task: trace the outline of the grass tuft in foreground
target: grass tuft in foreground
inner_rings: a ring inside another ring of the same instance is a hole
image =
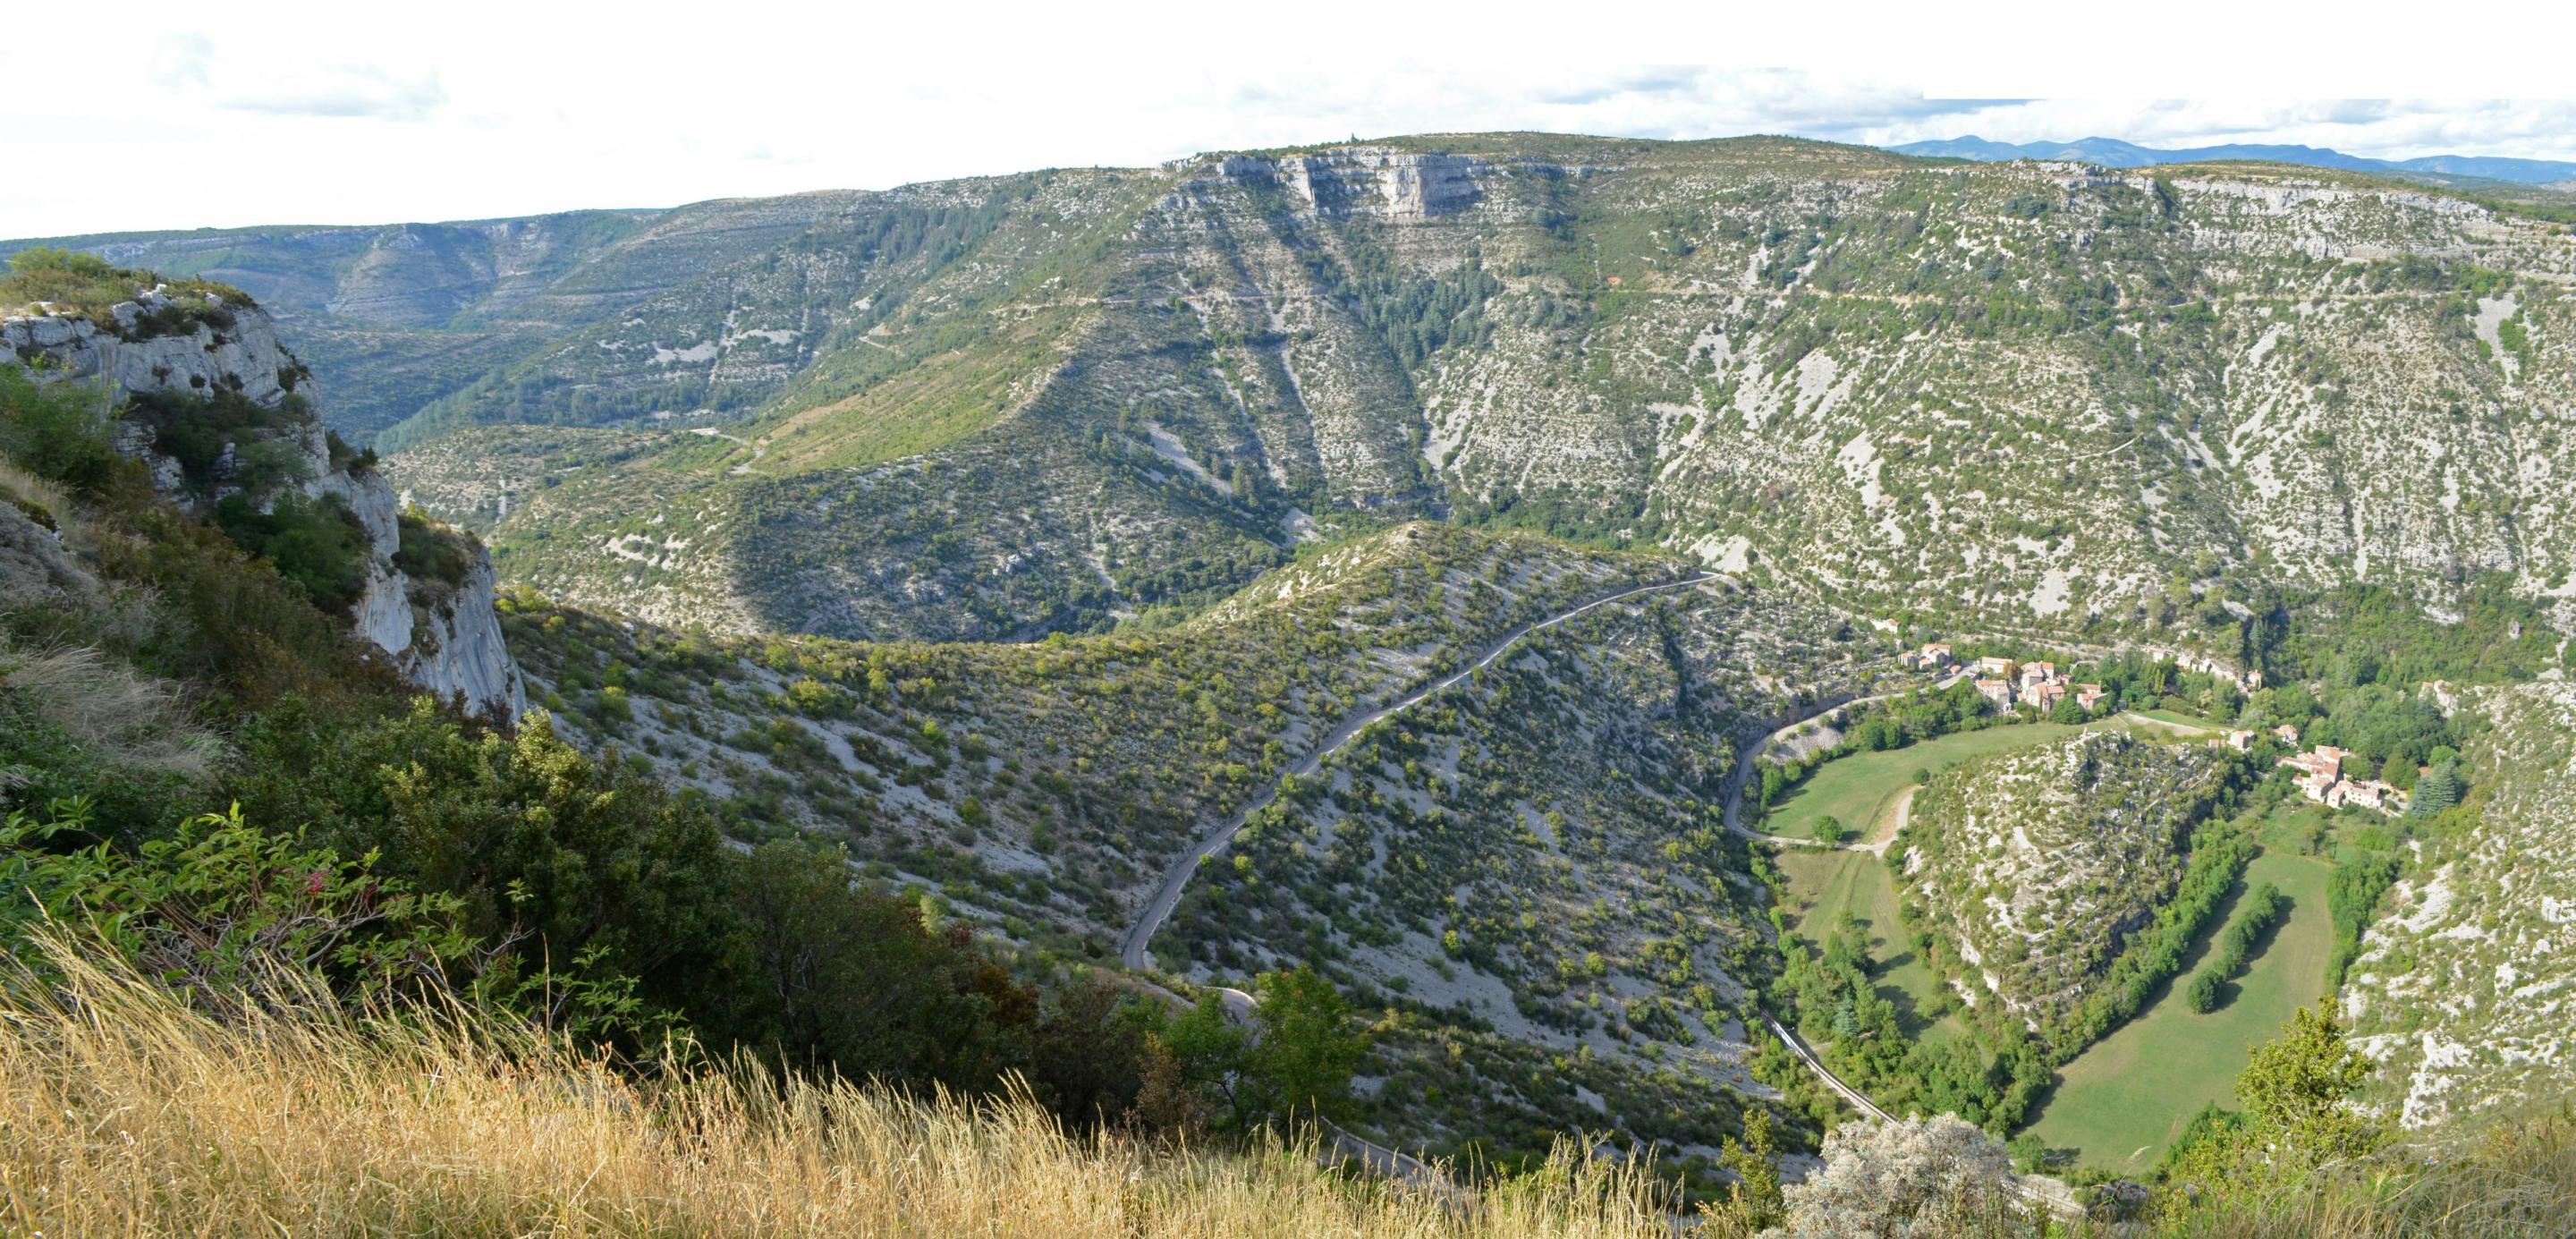
[[[318,988],[223,1023],[62,936],[39,941],[50,980],[21,966],[0,977],[0,1233],[60,1235],[171,1233],[413,1234],[999,1234],[1171,1236],[1665,1235],[1667,1225],[1645,1178],[1567,1149],[1543,1172],[1493,1187],[1468,1207],[1414,1188],[1320,1169],[1312,1142],[1263,1140],[1237,1152],[1162,1145],[1122,1137],[1072,1138],[1034,1101],[913,1097],[839,1080],[781,1079],[756,1068],[707,1068],[642,1082],[599,1055],[445,1007],[393,1017],[344,1007]]]

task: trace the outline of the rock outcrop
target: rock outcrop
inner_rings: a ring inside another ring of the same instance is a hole
[[[368,549],[363,593],[351,609],[352,624],[414,683],[443,698],[461,697],[469,711],[514,721],[527,704],[522,674],[503,643],[494,608],[494,572],[481,544],[452,531],[423,529],[423,537],[452,540],[462,569],[453,581],[417,579],[401,565],[403,522],[393,489],[368,458],[338,452],[311,407],[309,374],[279,341],[269,316],[254,305],[229,306],[183,333],[155,329],[152,316],[165,299],[155,290],[112,308],[112,323],[53,313],[0,319],[0,354],[53,381],[97,381],[132,395],[173,389],[212,395],[226,393],[273,415],[273,424],[233,436],[203,478],[192,482],[186,464],[161,449],[154,427],[130,418],[119,426],[115,446],[147,465],[160,494],[204,517],[231,496],[246,494],[244,449],[273,443],[287,446],[295,462],[286,471],[307,498],[337,500],[364,532]],[[249,494],[265,512],[274,506],[277,494]]]
[[[1473,206],[1481,196],[1480,179],[1498,170],[1472,157],[1380,147],[1349,147],[1275,158],[1239,155],[1217,160],[1216,171],[1227,180],[1275,183],[1284,186],[1317,212],[1330,215],[1371,214],[1394,218],[1416,218],[1455,213]]]

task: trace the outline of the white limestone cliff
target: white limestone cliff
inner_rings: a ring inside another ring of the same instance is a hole
[[[1380,147],[1350,147],[1274,158],[1238,155],[1220,159],[1213,170],[1226,180],[1280,183],[1312,209],[1324,214],[1372,214],[1395,218],[1415,218],[1455,213],[1473,206],[1482,196],[1480,180],[1499,171],[1474,157]]]
[[[359,462],[335,462],[319,418],[308,415],[272,435],[292,444],[305,466],[302,489],[309,497],[337,496],[363,527],[370,545],[365,591],[350,613],[356,632],[387,654],[408,680],[443,699],[461,697],[467,710],[513,722],[527,706],[523,676],[502,639],[494,606],[494,574],[487,551],[475,542],[461,583],[414,581],[395,561],[401,544],[399,509],[393,489],[378,471]],[[41,314],[0,318],[0,357],[21,362],[49,381],[100,382],[132,394],[160,388],[226,389],[269,409],[311,394],[306,370],[279,341],[269,316],[254,306],[228,307],[230,323],[196,322],[192,333],[156,333],[141,325],[163,298],[148,290],[135,300],[114,306],[115,329],[72,316]],[[180,463],[156,452],[148,427],[130,421],[121,426],[115,446],[148,465],[160,494],[203,515],[233,493],[234,452],[228,449],[213,469],[213,483],[202,495],[189,492]]]

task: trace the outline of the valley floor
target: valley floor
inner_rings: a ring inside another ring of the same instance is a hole
[[[2210,1103],[2233,1109],[2232,1085],[2254,1048],[2276,1036],[2295,1011],[2323,994],[2333,934],[2325,900],[2330,863],[2269,848],[2249,865],[2227,907],[2195,944],[2176,977],[2161,988],[2146,1011],[2068,1063],[2030,1128],[2052,1149],[2071,1150],[2079,1163],[2133,1176],[2150,1171],[2193,1116]],[[2212,951],[2212,945],[2239,914],[2244,891],[2269,880],[2290,899],[2286,918],[2259,946],[2246,974],[2231,984],[2224,1005],[2207,1014],[2191,1012],[2181,992]]]
[[[1841,822],[1848,839],[1874,840],[1894,813],[1905,789],[1915,785],[1917,771],[1939,772],[1985,755],[2031,747],[2077,733],[2082,727],[2042,722],[1990,727],[1931,738],[1902,748],[1852,754],[1827,763],[1777,802],[1756,828],[1767,834],[1798,839],[1815,839],[1817,823],[1829,816]],[[2089,727],[2124,726],[2120,719],[2103,719]]]
[[[2327,818],[2302,803],[2286,803],[2254,824],[2265,843],[2172,979],[2156,989],[2145,1010],[2064,1066],[2027,1128],[2069,1162],[2135,1177],[2152,1171],[2168,1147],[2206,1105],[2234,1108],[2233,1083],[2255,1047],[2273,1038],[2296,1010],[2322,995],[2334,935],[2325,897],[2333,862],[2301,851],[2300,839],[2322,840],[2332,829]],[[1856,926],[1868,958],[1878,961],[1872,979],[1879,996],[1894,1006],[1907,1038],[1930,1044],[1962,1033],[1956,1001],[1922,959],[1900,917],[1895,884],[1882,853],[1851,843],[1841,848],[1781,847],[1772,858],[1784,882],[1791,931],[1821,953],[1839,924]],[[1847,838],[1876,841],[1899,825],[1919,770],[1938,772],[1978,758],[2036,746],[2083,730],[2043,722],[1955,733],[1892,750],[1856,753],[1830,761],[1777,805],[1761,828],[1783,840],[1815,838],[1815,823],[1829,815],[1841,820]],[[2269,881],[2289,900],[2281,923],[2258,941],[2245,974],[2224,987],[2222,1005],[2206,1014],[2192,1011],[2182,993],[2242,911],[2246,891]],[[2127,729],[2147,738],[2192,744],[2208,733],[2201,722],[2152,712],[2101,720],[2090,727]]]
[[[1879,995],[1894,1005],[1909,1036],[1933,1042],[1957,1035],[1962,1028],[1939,981],[1911,947],[1901,926],[1892,877],[1877,853],[1846,851],[1784,850],[1774,861],[1793,894],[1793,930],[1820,951],[1839,919],[1847,912],[1863,927],[1870,957],[1883,963],[1876,980]]]

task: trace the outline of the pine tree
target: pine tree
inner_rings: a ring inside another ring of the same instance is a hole
[[[2409,807],[2410,816],[2431,817],[2458,804],[2460,797],[2460,784],[2453,766],[2447,762],[2436,765],[2419,779],[2413,792]]]
[[[1728,1187],[1726,1201],[1708,1209],[1707,1220],[1714,1235],[1748,1236],[1778,1224],[1783,1218],[1783,1191],[1778,1172],[1777,1155],[1769,1111],[1757,1105],[1745,1112],[1742,1138],[1725,1138],[1718,1161],[1735,1179]]]

